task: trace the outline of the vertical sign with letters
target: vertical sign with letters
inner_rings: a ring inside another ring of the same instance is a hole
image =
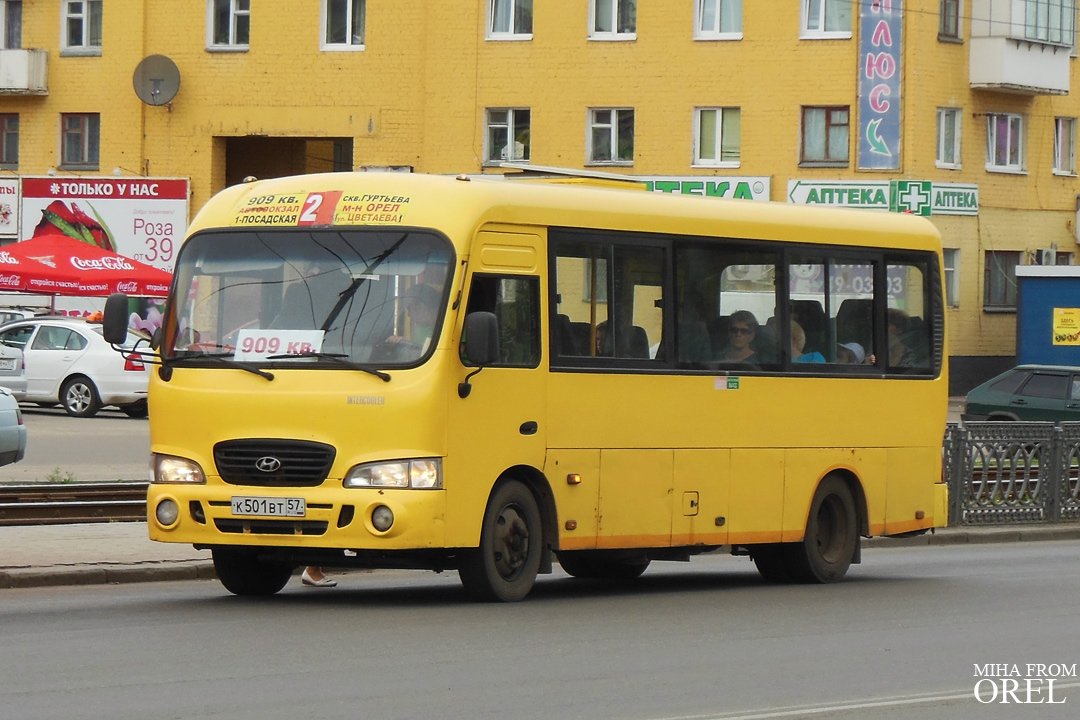
[[[858,81],[859,97],[858,130],[858,169],[871,170],[896,170],[900,168],[901,118],[902,0],[860,0],[860,16]]]

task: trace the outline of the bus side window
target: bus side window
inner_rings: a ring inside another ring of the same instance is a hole
[[[531,276],[501,276],[476,274],[473,278],[465,313],[491,312],[497,317],[499,329],[499,362],[492,366],[515,367],[537,367],[540,359],[539,308],[539,279]],[[462,361],[469,365],[462,342]]]

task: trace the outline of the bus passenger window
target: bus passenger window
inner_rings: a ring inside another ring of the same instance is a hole
[[[830,362],[843,365],[873,364],[876,359],[874,347],[874,288],[875,264],[871,262],[856,262],[830,261],[826,267],[828,292],[826,296],[830,327],[833,333],[834,344],[830,342],[829,350],[833,354],[825,354]]]
[[[556,314],[552,322],[552,352],[557,357],[573,357],[636,361],[662,360],[664,253],[663,248],[605,242],[573,241],[556,241],[555,283]]]
[[[887,267],[888,291],[887,327],[889,344],[887,362],[889,369],[904,373],[930,372],[930,342],[929,328],[924,319],[928,316],[927,267],[924,263],[889,263]]]
[[[497,317],[499,332],[499,361],[493,366],[516,367],[537,367],[540,359],[539,324],[539,279],[531,276],[510,276],[474,275],[470,289],[465,315],[474,312],[491,312]],[[464,342],[461,343],[462,362],[470,364],[464,352]]]

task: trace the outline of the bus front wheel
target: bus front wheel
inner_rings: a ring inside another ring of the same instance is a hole
[[[846,482],[838,476],[831,475],[825,477],[819,485],[812,500],[804,540],[789,547],[786,566],[796,581],[807,583],[830,583],[839,581],[844,577],[854,557],[858,541],[858,521],[853,496]]]
[[[520,482],[511,480],[498,485],[489,500],[483,521],[479,547],[468,552],[458,570],[460,579],[467,593],[475,599],[486,601],[514,602],[523,600],[532,589],[539,569],[543,544],[541,517],[534,497],[529,489]]]
[[[259,560],[254,554],[230,548],[213,548],[212,555],[215,571],[223,586],[231,593],[243,596],[262,596],[275,594],[287,584],[292,575],[293,567],[286,564],[272,563]]]

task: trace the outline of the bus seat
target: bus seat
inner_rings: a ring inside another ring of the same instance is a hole
[[[706,324],[707,331],[710,339],[712,357],[717,358],[722,357],[724,349],[728,341],[727,330],[729,320],[728,316],[721,316],[710,319]]]
[[[819,301],[812,299],[808,300],[792,300],[792,317],[802,328],[806,337],[806,342],[803,349],[805,353],[820,352],[824,354],[829,349],[826,336],[827,330],[827,323],[824,309]]]
[[[590,338],[590,326],[588,322],[570,322],[571,336],[574,348],[577,350],[577,354],[584,356],[588,356],[593,354],[589,352]]]
[[[757,356],[757,363],[774,363],[779,361],[779,350],[778,337],[774,334],[773,329],[765,325],[759,327],[757,335],[751,345]]]
[[[558,314],[555,319],[554,328],[554,334],[556,341],[555,345],[557,353],[562,356],[579,356],[583,354],[575,341],[573,327],[568,315],[562,314]]]
[[[873,300],[869,298],[848,298],[841,303],[836,316],[836,341],[839,343],[858,342],[870,353],[873,346]]]
[[[682,362],[698,363],[710,361],[714,356],[712,350],[712,343],[706,323],[701,321],[687,321],[678,324],[678,346],[677,361]]]
[[[625,337],[626,343],[622,344],[620,356],[630,358],[649,359],[649,342],[647,334],[644,328],[635,325],[628,328],[629,332]]]

